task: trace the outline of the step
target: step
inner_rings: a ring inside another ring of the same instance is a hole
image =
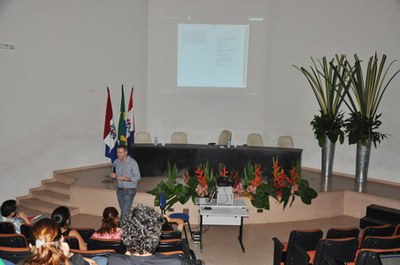
[[[76,177],[65,175],[67,174],[59,173],[55,173],[54,175],[54,179],[58,182],[64,183],[70,185],[71,185],[76,181]]]
[[[32,192],[32,198],[35,198],[41,200],[46,201],[57,204],[66,205],[68,206],[70,201],[70,196],[66,194],[62,193],[55,192],[50,190],[37,190]]]
[[[385,220],[389,223],[400,223],[400,210],[383,206],[376,205],[372,204],[367,207],[366,216],[375,218]]]
[[[49,182],[45,182],[44,184],[44,188],[47,190],[51,191],[68,195],[70,194],[71,186],[68,184],[62,182],[56,181],[53,181]]]
[[[58,207],[63,205],[52,203],[34,198],[29,198],[31,199],[26,199],[20,200],[19,205],[21,207],[26,208],[24,209],[29,209],[43,213],[47,215],[49,215]],[[69,207],[70,211],[71,211],[71,215],[75,215],[79,213],[79,209],[74,207]]]

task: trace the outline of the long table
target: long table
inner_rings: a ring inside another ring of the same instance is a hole
[[[212,168],[217,169],[222,162],[228,169],[234,169],[238,170],[242,173],[244,168],[251,159],[252,164],[256,163],[261,165],[261,168],[271,172],[272,168],[273,158],[278,158],[280,166],[285,169],[289,169],[301,161],[302,149],[267,147],[233,146],[229,147],[214,145],[177,144],[154,145],[153,144],[134,144],[130,146],[130,154],[138,163],[142,176],[148,177],[157,176],[166,176],[167,170],[167,166],[168,160],[172,165],[176,164],[180,174],[187,170],[192,174],[200,163],[204,163],[208,161]]]

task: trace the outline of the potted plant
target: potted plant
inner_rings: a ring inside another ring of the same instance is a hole
[[[382,114],[378,112],[378,108],[381,102],[382,98],[390,83],[399,72],[399,69],[391,75],[389,79],[385,82],[388,72],[394,62],[393,60],[385,69],[385,64],[387,56],[384,53],[379,61],[376,52],[375,55],[370,57],[365,72],[363,70],[362,63],[357,54],[354,55],[355,61],[354,65],[350,64],[347,59],[339,64],[347,71],[348,79],[341,79],[343,86],[350,85],[350,89],[346,92],[347,96],[345,102],[350,111],[350,116],[344,123],[349,144],[357,144],[356,163],[356,182],[360,183],[364,183],[367,179],[370,156],[371,142],[376,147],[383,139],[387,138],[387,135],[377,131],[382,124],[381,119]]]
[[[343,65],[345,58],[344,54],[340,56],[336,55],[329,63],[325,55],[317,64],[312,57],[312,65],[309,70],[303,67],[293,66],[303,73],[310,85],[320,108],[319,115],[315,115],[311,123],[315,138],[317,139],[322,152],[321,163],[321,176],[324,182],[328,183],[332,175],[336,142],[339,138],[341,144],[344,140],[344,133],[343,126],[344,121],[343,114],[340,110],[341,104],[343,103],[345,94],[349,88],[349,84],[340,81],[346,79],[348,74]]]

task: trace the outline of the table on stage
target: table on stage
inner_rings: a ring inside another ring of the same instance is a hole
[[[233,205],[219,205],[215,204],[199,205],[200,221],[200,230],[199,234],[200,238],[200,248],[202,251],[203,245],[203,234],[202,236],[203,229],[203,225],[231,226],[239,226],[239,234],[238,239],[243,252],[246,252],[243,243],[243,218],[249,218],[249,213],[248,209],[243,200],[233,200]]]
[[[150,144],[134,144],[129,147],[133,157],[138,163],[142,176],[166,176],[167,172],[167,165],[168,161],[172,164],[176,164],[180,173],[187,170],[192,174],[197,167],[201,163],[209,162],[211,168],[217,168],[221,162],[230,169],[236,169],[241,172],[250,160],[254,163],[260,164],[263,169],[272,170],[273,159],[278,157],[280,166],[284,169],[291,169],[296,163],[301,162],[302,149],[267,147],[233,146],[229,147],[214,145],[175,144],[158,145]]]

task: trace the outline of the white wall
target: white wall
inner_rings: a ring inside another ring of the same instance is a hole
[[[119,114],[120,86],[125,84],[127,95],[131,85],[136,86],[137,123],[139,129],[145,129],[147,49],[147,0],[106,1],[108,0],[73,1],[51,0],[28,1],[19,0],[0,0],[0,43],[9,43],[15,45],[14,51],[0,49],[0,149],[0,175],[1,179],[0,200],[26,194],[29,188],[40,184],[41,179],[51,178],[53,170],[106,162],[102,140],[106,98],[106,86],[110,87],[113,99],[114,113],[116,120]]]
[[[112,90],[115,118],[118,118],[120,85],[136,87],[137,130],[147,130],[164,142],[169,141],[170,133],[176,130],[186,130],[192,143],[216,142],[220,129],[227,128],[233,131],[233,143],[244,144],[248,131],[262,131],[266,145],[275,145],[278,135],[293,134],[296,147],[304,148],[302,165],[316,168],[320,167],[320,151],[312,133],[309,123],[318,108],[304,77],[290,65],[310,65],[309,56],[318,57],[343,52],[351,55],[356,52],[365,59],[375,51],[388,54],[390,59],[400,59],[400,16],[400,2],[395,0],[348,0],[333,1],[301,0],[279,1],[256,0],[248,1],[234,0],[204,1],[184,0],[125,0],[107,1],[90,0],[82,1],[40,0],[34,1],[12,0],[0,0],[0,43],[11,43],[17,48],[13,51],[0,49],[0,175],[1,179],[0,200],[24,194],[42,179],[51,177],[52,170],[104,162],[102,136],[107,84]],[[248,88],[243,90],[209,89],[176,89],[176,23],[187,20],[170,18],[191,16],[194,23],[251,23]],[[397,117],[400,110],[397,100],[400,95],[398,78],[393,83],[382,104],[383,122],[382,131],[393,135],[372,152],[370,172],[371,177],[400,182],[397,174],[400,123]],[[355,146],[338,146],[334,170],[347,173],[354,173]],[[264,22],[249,22],[248,17],[264,17]]]

